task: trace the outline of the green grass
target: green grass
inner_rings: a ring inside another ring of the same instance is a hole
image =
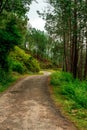
[[[18,80],[21,76],[21,75],[17,73],[13,73],[13,74],[5,76],[5,78],[4,76],[2,80],[1,78],[0,85],[0,93],[3,92],[9,88],[13,83],[17,81],[17,78]]]
[[[75,80],[71,74],[70,73],[58,72],[54,72],[51,76],[51,85],[53,86],[52,90],[53,88],[53,97],[55,101],[58,106],[61,106],[61,109],[64,114],[68,116],[69,120],[70,118],[80,130],[87,130],[87,82],[85,81],[81,81],[77,79]]]

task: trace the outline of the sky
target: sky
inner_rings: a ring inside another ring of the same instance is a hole
[[[45,31],[44,26],[45,26],[45,22],[42,18],[41,19],[37,13],[37,10],[41,12],[45,9],[46,9],[47,5],[48,4],[44,1],[46,0],[37,0],[38,3],[37,3],[33,1],[31,5],[30,6],[30,10],[28,14],[29,19],[29,23],[33,26],[31,27],[38,29],[42,31]]]

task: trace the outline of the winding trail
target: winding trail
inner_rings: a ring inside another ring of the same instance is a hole
[[[59,111],[57,111],[51,100],[47,85],[48,79],[48,74],[46,73],[43,74],[45,75],[34,76],[30,76],[22,80],[17,83],[7,91],[3,94],[0,97],[0,130],[76,130],[76,129],[73,125],[73,124],[68,121],[61,115]]]

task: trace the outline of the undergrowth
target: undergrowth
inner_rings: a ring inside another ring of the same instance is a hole
[[[17,72],[21,74],[32,72],[35,73],[40,71],[40,69],[39,62],[29,54],[28,54],[22,49],[17,46],[15,46],[14,50],[10,52],[9,58],[11,63],[10,62],[12,71]]]
[[[55,100],[58,102],[60,102],[63,109],[68,115],[75,123],[81,130],[87,130],[87,82],[85,81],[81,81],[78,79],[74,79],[72,75],[70,73],[60,72],[54,72],[51,76],[51,84],[53,87],[53,92],[55,96]]]
[[[6,71],[0,70],[0,92],[4,92],[9,86],[19,78],[19,75],[11,75],[13,74],[9,72],[9,73],[4,72]]]

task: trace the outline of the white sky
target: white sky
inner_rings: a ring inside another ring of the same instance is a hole
[[[47,4],[45,1],[47,0],[35,0],[39,3],[37,3],[33,1],[31,5],[30,6],[30,10],[28,14],[29,20],[30,25],[31,24],[33,28],[40,29],[38,30],[44,31],[44,29],[45,21],[41,18],[39,17],[36,11],[39,10],[41,13],[45,8],[46,10]]]

